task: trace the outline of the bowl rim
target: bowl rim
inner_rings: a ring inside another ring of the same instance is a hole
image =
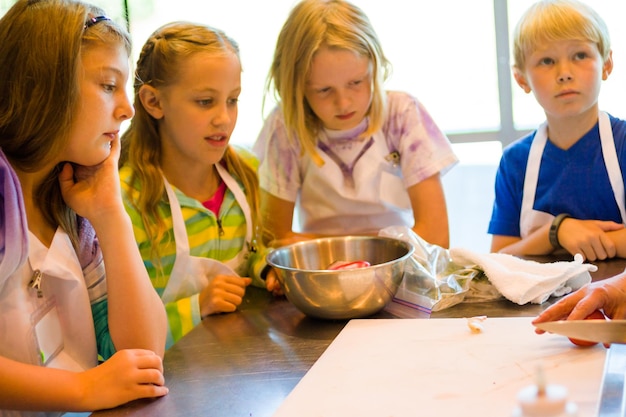
[[[286,250],[293,247],[302,246],[320,242],[326,242],[350,240],[370,240],[393,241],[407,248],[407,253],[402,256],[389,261],[368,266],[356,269],[360,271],[377,268],[387,265],[393,262],[403,261],[412,256],[415,250],[415,246],[411,242],[401,239],[391,237],[383,236],[345,235],[341,236],[323,237],[300,241],[275,248],[266,255],[266,263],[272,267],[288,271],[313,272],[338,272],[334,270],[324,269],[303,269],[279,265],[271,261],[272,254],[280,250]]]

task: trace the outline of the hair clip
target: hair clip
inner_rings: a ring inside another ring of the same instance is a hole
[[[106,16],[102,15],[100,16],[99,16],[88,18],[86,22],[85,21],[84,29],[86,29],[102,21],[111,20],[111,19]]]

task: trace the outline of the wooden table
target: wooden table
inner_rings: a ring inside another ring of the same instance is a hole
[[[93,413],[92,417],[125,416],[165,416],[258,417],[271,416],[286,397],[344,327],[347,321],[327,321],[308,318],[283,298],[274,298],[265,291],[250,287],[238,312],[209,317],[167,351],[164,360],[166,383],[170,390],[169,395],[156,400],[141,400],[110,410]],[[473,304],[463,303],[432,314],[431,318],[451,318],[484,315],[492,317],[535,316],[554,301],[549,301],[541,305],[519,306],[506,300]],[[390,303],[385,309],[371,318],[429,318],[426,314],[396,303]],[[594,281],[606,278],[624,271],[626,260],[612,260],[598,263],[598,271],[591,274]]]

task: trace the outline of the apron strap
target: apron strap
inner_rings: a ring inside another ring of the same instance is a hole
[[[618,206],[622,220],[622,224],[626,222],[626,196],[622,174],[618,159],[613,135],[608,114],[605,112],[599,112],[599,129],[602,153],[609,179],[614,195],[615,200]],[[527,163],[520,217],[520,231],[524,229],[533,209],[541,159],[547,140],[547,122],[544,122],[538,129],[532,142]]]
[[[230,189],[241,208],[245,217],[246,223],[246,242],[250,245],[252,242],[253,235],[252,226],[251,210],[244,192],[237,182],[225,168],[219,163],[215,164],[215,165],[219,174],[229,189]]]
[[[618,160],[609,117],[606,112],[600,112],[599,119],[599,126],[603,157],[616,202],[620,212],[622,223],[626,222],[625,196],[624,185],[622,174]]]
[[[163,176],[164,183],[170,205],[172,216],[173,227],[177,250],[177,256],[181,254],[185,255],[190,253],[188,238],[180,204],[173,189],[165,177]],[[251,245],[252,237],[252,231],[251,210],[244,193],[240,186],[227,170],[218,163],[215,165],[220,176],[232,193],[240,206],[244,214],[246,222],[246,242]]]
[[[539,127],[532,142],[527,162],[524,184],[520,217],[520,231],[525,228],[526,221],[533,209],[535,198],[536,190],[541,162],[541,158],[547,142],[547,122],[543,122]]]
[[[165,177],[164,175],[163,178],[164,184],[170,205],[170,208],[172,217],[173,229],[176,246],[176,258],[178,259],[180,256],[189,255],[190,251],[189,244],[181,208],[178,200],[173,189]]]

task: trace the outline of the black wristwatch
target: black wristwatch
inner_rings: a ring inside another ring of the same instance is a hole
[[[558,239],[558,231],[564,219],[571,217],[571,215],[566,213],[561,213],[555,217],[550,227],[549,234],[549,240],[551,245],[556,249],[563,248],[562,247]]]

